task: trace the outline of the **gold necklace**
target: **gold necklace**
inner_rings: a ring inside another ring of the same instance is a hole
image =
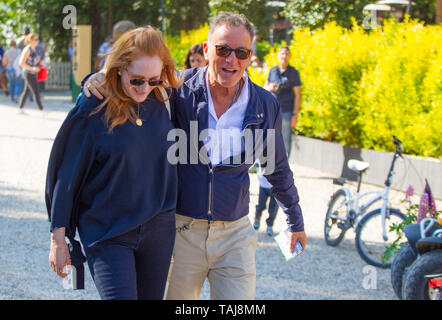
[[[140,112],[140,104],[138,104],[138,113],[136,121],[136,123],[138,126],[142,126],[143,124],[143,122],[139,116]]]

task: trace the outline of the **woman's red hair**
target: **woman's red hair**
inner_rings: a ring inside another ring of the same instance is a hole
[[[96,113],[105,108],[104,120],[109,127],[109,132],[115,127],[123,124],[128,120],[135,123],[136,115],[134,106],[135,102],[125,94],[122,87],[121,78],[118,74],[119,70],[127,68],[131,62],[144,55],[151,56],[157,56],[162,60],[163,64],[162,76],[165,81],[162,86],[177,88],[182,84],[182,80],[177,74],[175,63],[166,44],[163,39],[160,31],[151,26],[146,26],[134,29],[125,33],[113,44],[113,48],[106,56],[105,66],[106,74],[103,86],[106,92],[107,97],[94,113]],[[158,88],[154,88],[154,93],[157,99],[162,102],[166,101],[162,95]]]

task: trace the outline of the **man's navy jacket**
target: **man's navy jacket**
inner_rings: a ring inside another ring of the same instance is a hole
[[[243,151],[241,164],[231,161],[226,165],[222,163],[213,167],[200,161],[191,161],[192,151],[199,152],[204,144],[198,138],[192,139],[192,128],[191,121],[198,121],[198,135],[203,130],[208,128],[208,97],[205,81],[205,74],[207,67],[187,70],[183,71],[184,83],[175,93],[171,101],[175,111],[175,123],[176,127],[185,131],[188,139],[187,162],[178,164],[178,192],[177,213],[189,217],[219,221],[234,221],[248,214],[249,210],[249,191],[250,183],[248,170],[254,161],[244,161],[247,155]],[[303,219],[297,189],[294,184],[293,175],[289,166],[281,132],[281,118],[280,105],[272,94],[255,84],[249,80],[250,96],[243,123],[242,130],[247,129],[258,135],[258,131],[263,132],[264,149],[266,153],[267,129],[275,129],[275,168],[271,174],[264,174],[272,186],[272,192],[279,205],[286,214],[289,230],[293,232],[304,231]],[[263,155],[254,144],[253,157],[255,161]]]

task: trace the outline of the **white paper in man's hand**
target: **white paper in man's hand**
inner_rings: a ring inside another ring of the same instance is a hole
[[[302,246],[298,241],[295,246],[295,250],[292,252],[290,252],[290,236],[288,230],[286,230],[280,233],[275,237],[274,238],[286,260],[287,261],[288,261],[293,258],[300,254],[303,250]]]

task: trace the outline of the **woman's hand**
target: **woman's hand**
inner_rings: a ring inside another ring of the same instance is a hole
[[[51,267],[57,275],[63,278],[67,277],[67,273],[63,272],[64,267],[71,265],[70,258],[69,250],[65,238],[65,228],[57,228],[59,229],[54,229],[51,235],[51,241],[49,257],[49,262]]]
[[[89,77],[85,83],[83,87],[84,94],[89,98],[91,97],[91,93],[96,97],[101,100],[107,95],[106,94],[105,90],[102,86],[103,82],[104,84],[105,75],[104,73],[98,72]]]

